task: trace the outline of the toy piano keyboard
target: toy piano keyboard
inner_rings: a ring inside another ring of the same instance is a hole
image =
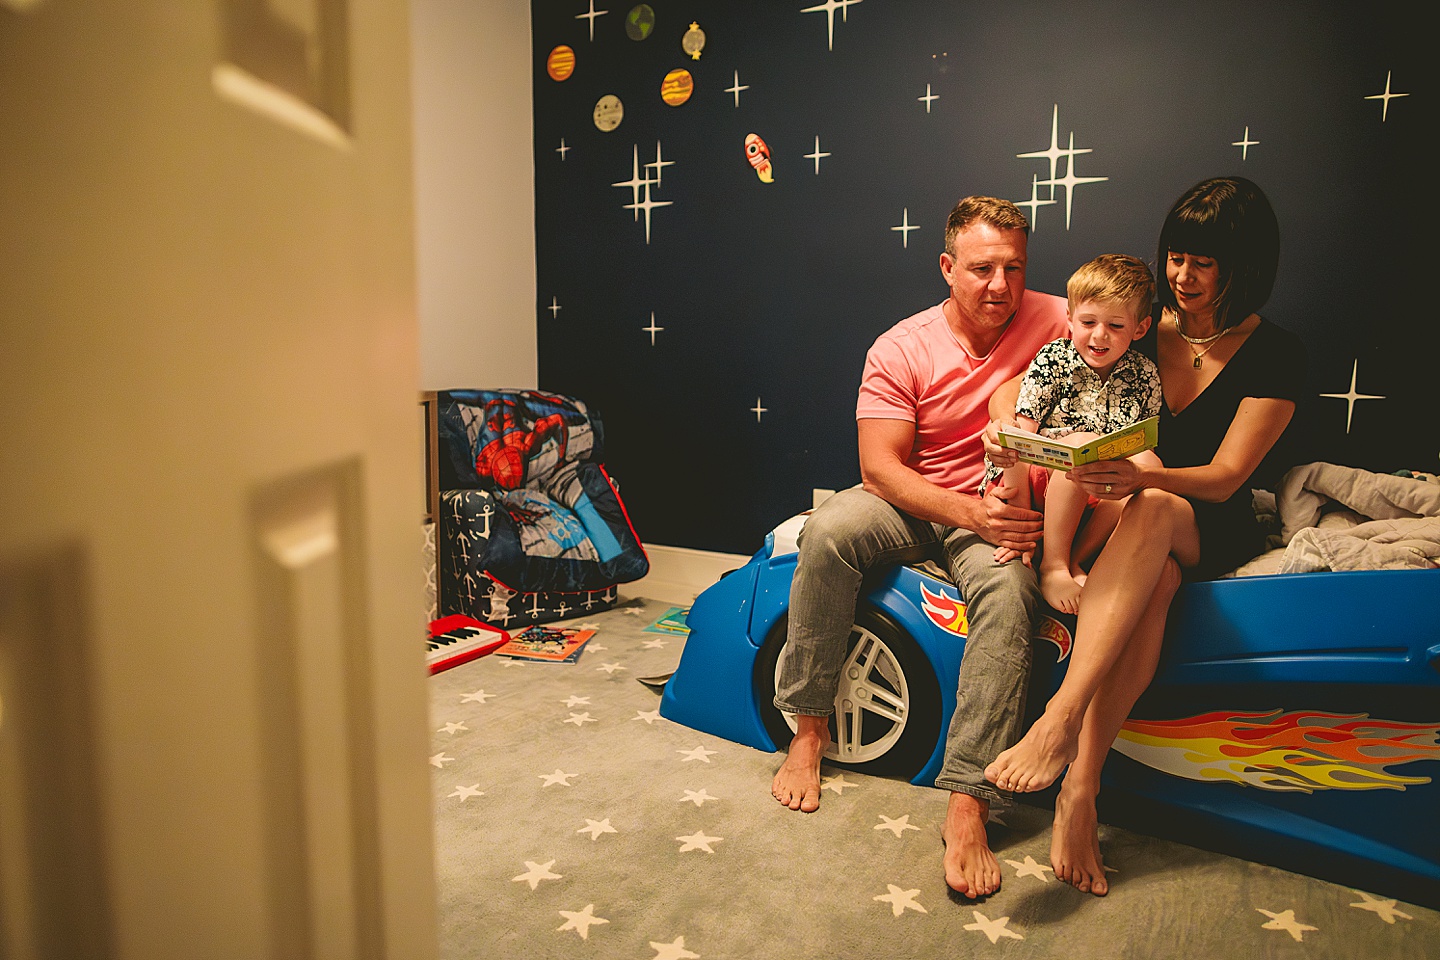
[[[488,654],[510,642],[511,638],[508,632],[459,614],[443,617],[430,623],[427,644],[427,662],[431,675]]]

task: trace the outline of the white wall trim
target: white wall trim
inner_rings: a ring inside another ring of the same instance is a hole
[[[745,555],[721,553],[680,547],[646,544],[644,548],[650,562],[650,572],[640,580],[620,585],[619,592],[627,596],[635,596],[688,606],[698,594],[721,578],[724,574],[745,564],[750,558]]]

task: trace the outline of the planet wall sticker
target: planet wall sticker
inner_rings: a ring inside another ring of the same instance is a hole
[[[754,133],[749,133],[744,140],[746,156],[761,181],[771,184],[774,180],[769,148],[765,141],[758,135]]]
[[[625,20],[625,30],[628,37],[635,41],[642,41],[649,37],[655,27],[655,12],[649,4],[639,4],[630,9]]]
[[[596,103],[593,113],[593,120],[596,127],[603,132],[611,132],[619,126],[623,118],[624,112],[623,105],[619,98],[613,95],[604,95]]]
[[[572,48],[566,45],[559,45],[552,50],[547,58],[546,67],[548,75],[555,81],[563,81],[572,75],[575,65],[575,54]]]
[[[660,93],[661,98],[665,103],[673,107],[682,105],[689,100],[692,95],[694,87],[693,78],[689,71],[682,68],[669,71],[662,82]]]
[[[682,49],[694,60],[699,60],[706,43],[706,36],[703,30],[699,27],[698,22],[692,22],[681,40]]]

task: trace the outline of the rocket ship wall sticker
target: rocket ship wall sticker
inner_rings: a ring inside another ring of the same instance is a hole
[[[774,182],[773,172],[768,145],[760,136],[754,133],[749,133],[745,139],[745,150],[747,158],[761,181],[767,183]]]

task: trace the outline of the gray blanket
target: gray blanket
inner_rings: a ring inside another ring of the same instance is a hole
[[[1440,563],[1440,484],[1324,463],[1312,463],[1292,469],[1282,480],[1276,497],[1285,549],[1279,573],[1337,570],[1428,568]],[[1329,502],[1338,502],[1369,520],[1347,528],[1317,528],[1323,507]]]

